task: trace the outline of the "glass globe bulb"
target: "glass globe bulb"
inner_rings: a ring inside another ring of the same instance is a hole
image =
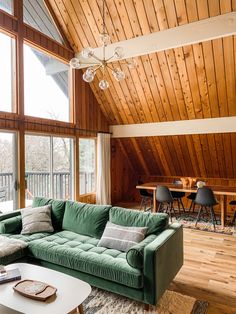
[[[80,67],[80,62],[78,58],[72,58],[70,61],[70,66],[75,69],[79,69]]]
[[[125,79],[125,73],[121,70],[118,68],[116,68],[116,69],[112,71],[112,73],[114,77],[118,82],[124,79]]]
[[[95,72],[93,69],[94,68],[89,67],[83,75],[83,79],[84,81],[89,83],[93,81],[94,80]]]
[[[110,36],[106,33],[103,33],[99,34],[99,41],[102,45],[107,46],[110,42]]]
[[[114,51],[115,53],[115,57],[118,59],[122,59],[120,58],[124,57],[124,51],[122,47],[116,47]]]
[[[86,59],[90,58],[94,55],[94,51],[93,48],[89,47],[86,48],[81,51],[81,56]]]
[[[108,81],[104,80],[101,80],[99,83],[99,85],[100,89],[105,90],[108,88],[109,88],[109,84]]]
[[[133,69],[137,67],[137,61],[136,60],[132,58],[132,59],[127,62],[127,65],[129,69]]]

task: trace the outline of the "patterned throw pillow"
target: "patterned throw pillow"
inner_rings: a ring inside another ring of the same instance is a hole
[[[98,244],[98,246],[114,249],[121,251],[127,252],[130,248],[140,242],[144,239],[148,228],[146,227],[128,227],[114,224],[110,222],[107,222],[106,227],[100,240]]]
[[[54,230],[52,225],[51,216],[51,205],[47,205],[45,206],[34,208],[26,208],[21,211],[22,221],[22,229],[21,234],[31,234],[41,232],[53,232]]]

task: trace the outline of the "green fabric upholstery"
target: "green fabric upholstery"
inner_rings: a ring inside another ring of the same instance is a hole
[[[6,219],[21,215],[21,210],[13,210],[15,211],[11,211],[6,213],[0,214],[0,221],[2,221]]]
[[[126,258],[128,263],[130,266],[136,268],[141,269],[143,268],[144,258],[144,249],[146,245],[150,243],[156,239],[156,235],[152,234],[152,235],[147,236],[144,240],[130,248],[126,254]]]
[[[5,219],[5,220],[0,221],[0,234],[16,233],[20,233],[22,228],[22,220],[20,215],[13,217]]]
[[[40,207],[51,204],[52,207],[51,216],[53,228],[56,230],[61,230],[62,228],[62,223],[65,210],[66,201],[62,200],[56,200],[40,197],[35,197],[33,200],[32,207]]]
[[[54,234],[44,233],[38,233],[30,235],[17,234],[21,221],[20,210],[0,215],[0,232],[9,237],[25,241],[30,244],[26,250],[17,252],[11,256],[6,256],[0,263],[8,264],[18,260],[23,260],[27,258],[27,262],[35,262],[44,266],[66,273],[84,280],[97,287],[120,294],[145,303],[155,305],[169,285],[183,264],[183,234],[182,227],[176,223],[168,226],[168,214],[154,214],[116,207],[91,205],[82,203],[70,202],[58,201],[42,198],[35,198],[33,203],[35,207],[51,204],[55,211],[54,228],[57,224],[57,230]],[[108,218],[115,224],[126,226],[148,227],[147,237],[141,242],[130,249],[126,254],[116,250],[96,246],[105,228]],[[63,224],[64,231],[60,229]]]
[[[139,289],[143,287],[143,279],[142,272],[128,265],[126,258],[126,254],[116,250],[102,247],[97,247],[98,239],[82,235],[80,235],[70,231],[63,231],[55,234],[29,243],[28,251],[34,257],[55,264],[83,272],[112,281],[119,283],[123,285]]]
[[[66,203],[66,207],[62,226],[63,230],[72,231],[76,233],[93,237],[100,239],[102,235],[109,217],[109,211],[112,206],[106,205],[96,205],[77,202],[67,201]]]
[[[121,225],[125,226],[148,227],[147,231],[146,236],[150,234],[157,234],[163,231],[168,225],[169,217],[167,214],[161,213],[155,213],[145,212],[145,213],[138,210],[122,208],[120,207],[112,207],[112,208],[109,213],[109,221],[115,224]]]
[[[143,289],[136,289],[126,286],[120,284],[113,281],[110,281],[103,278],[94,276],[90,274],[63,267],[63,266],[58,265],[54,264],[44,261],[34,260],[34,259],[29,261],[32,263],[36,263],[39,265],[56,270],[75,277],[85,281],[92,285],[93,286],[125,296],[138,301],[142,301],[143,299]]]
[[[169,228],[165,230],[160,234],[156,238],[156,239],[149,244],[144,248],[144,270],[143,268],[144,276],[144,302],[148,304],[156,304],[171,282],[183,264],[183,232],[182,225],[177,223],[173,223]]]
[[[4,236],[8,236],[10,238],[18,239],[24,241],[28,243],[32,241],[40,239],[48,236],[52,234],[50,233],[43,232],[41,233],[37,233],[28,235],[16,234],[4,234]]]

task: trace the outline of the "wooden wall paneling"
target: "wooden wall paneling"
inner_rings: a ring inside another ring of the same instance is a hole
[[[226,173],[225,177],[231,178],[233,174],[233,161],[235,161],[235,155],[236,154],[232,155],[231,143],[231,139],[229,135],[230,134],[222,134],[223,141],[224,153],[226,164],[226,169],[225,167]]]
[[[168,161],[165,155],[165,151],[163,147],[160,142],[159,138],[157,137],[153,137],[153,140],[154,144],[153,148],[156,152],[157,156],[158,155],[163,166],[162,169],[164,174],[169,176],[170,174],[171,176],[171,170],[169,166]]]
[[[122,147],[119,140],[112,139],[111,144],[111,175],[112,181],[111,179],[112,184],[111,188],[112,192],[112,204],[114,204],[121,199],[125,201],[133,201],[133,196],[135,192],[135,188],[137,181],[137,177],[133,170],[128,158]]]
[[[212,176],[220,177],[219,165],[217,156],[216,147],[215,139],[214,134],[209,134],[207,135],[207,139],[208,143],[207,144],[209,148],[209,154],[211,162],[212,168]]]
[[[226,83],[227,81],[226,87],[228,102],[228,107],[229,115],[236,115],[236,93],[235,74],[235,70],[234,66],[232,66],[236,61],[234,58],[234,54],[233,37],[231,36],[229,37],[223,38],[223,45],[225,60],[225,67]]]
[[[53,56],[59,57],[63,60],[69,62],[67,61],[74,57],[72,56],[74,55],[73,51],[62,45],[58,43],[49,37],[32,28],[31,26],[25,24],[24,27],[24,34],[23,32],[24,40],[26,41],[30,44],[36,46],[40,49],[43,49],[51,54],[55,55]]]
[[[1,10],[0,11],[0,28],[13,34],[16,34],[18,29],[18,25],[17,18]]]
[[[161,159],[159,155],[160,155],[160,153],[159,151],[155,149],[156,145],[156,144],[153,137],[147,137],[146,140],[147,141],[149,146],[151,150],[153,155],[153,159],[155,160],[155,168],[153,173],[159,174],[159,175],[164,172],[165,172],[165,167],[164,169],[162,161]]]

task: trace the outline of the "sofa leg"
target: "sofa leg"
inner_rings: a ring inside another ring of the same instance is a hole
[[[148,304],[144,304],[144,310],[149,312],[150,308],[150,305]]]

